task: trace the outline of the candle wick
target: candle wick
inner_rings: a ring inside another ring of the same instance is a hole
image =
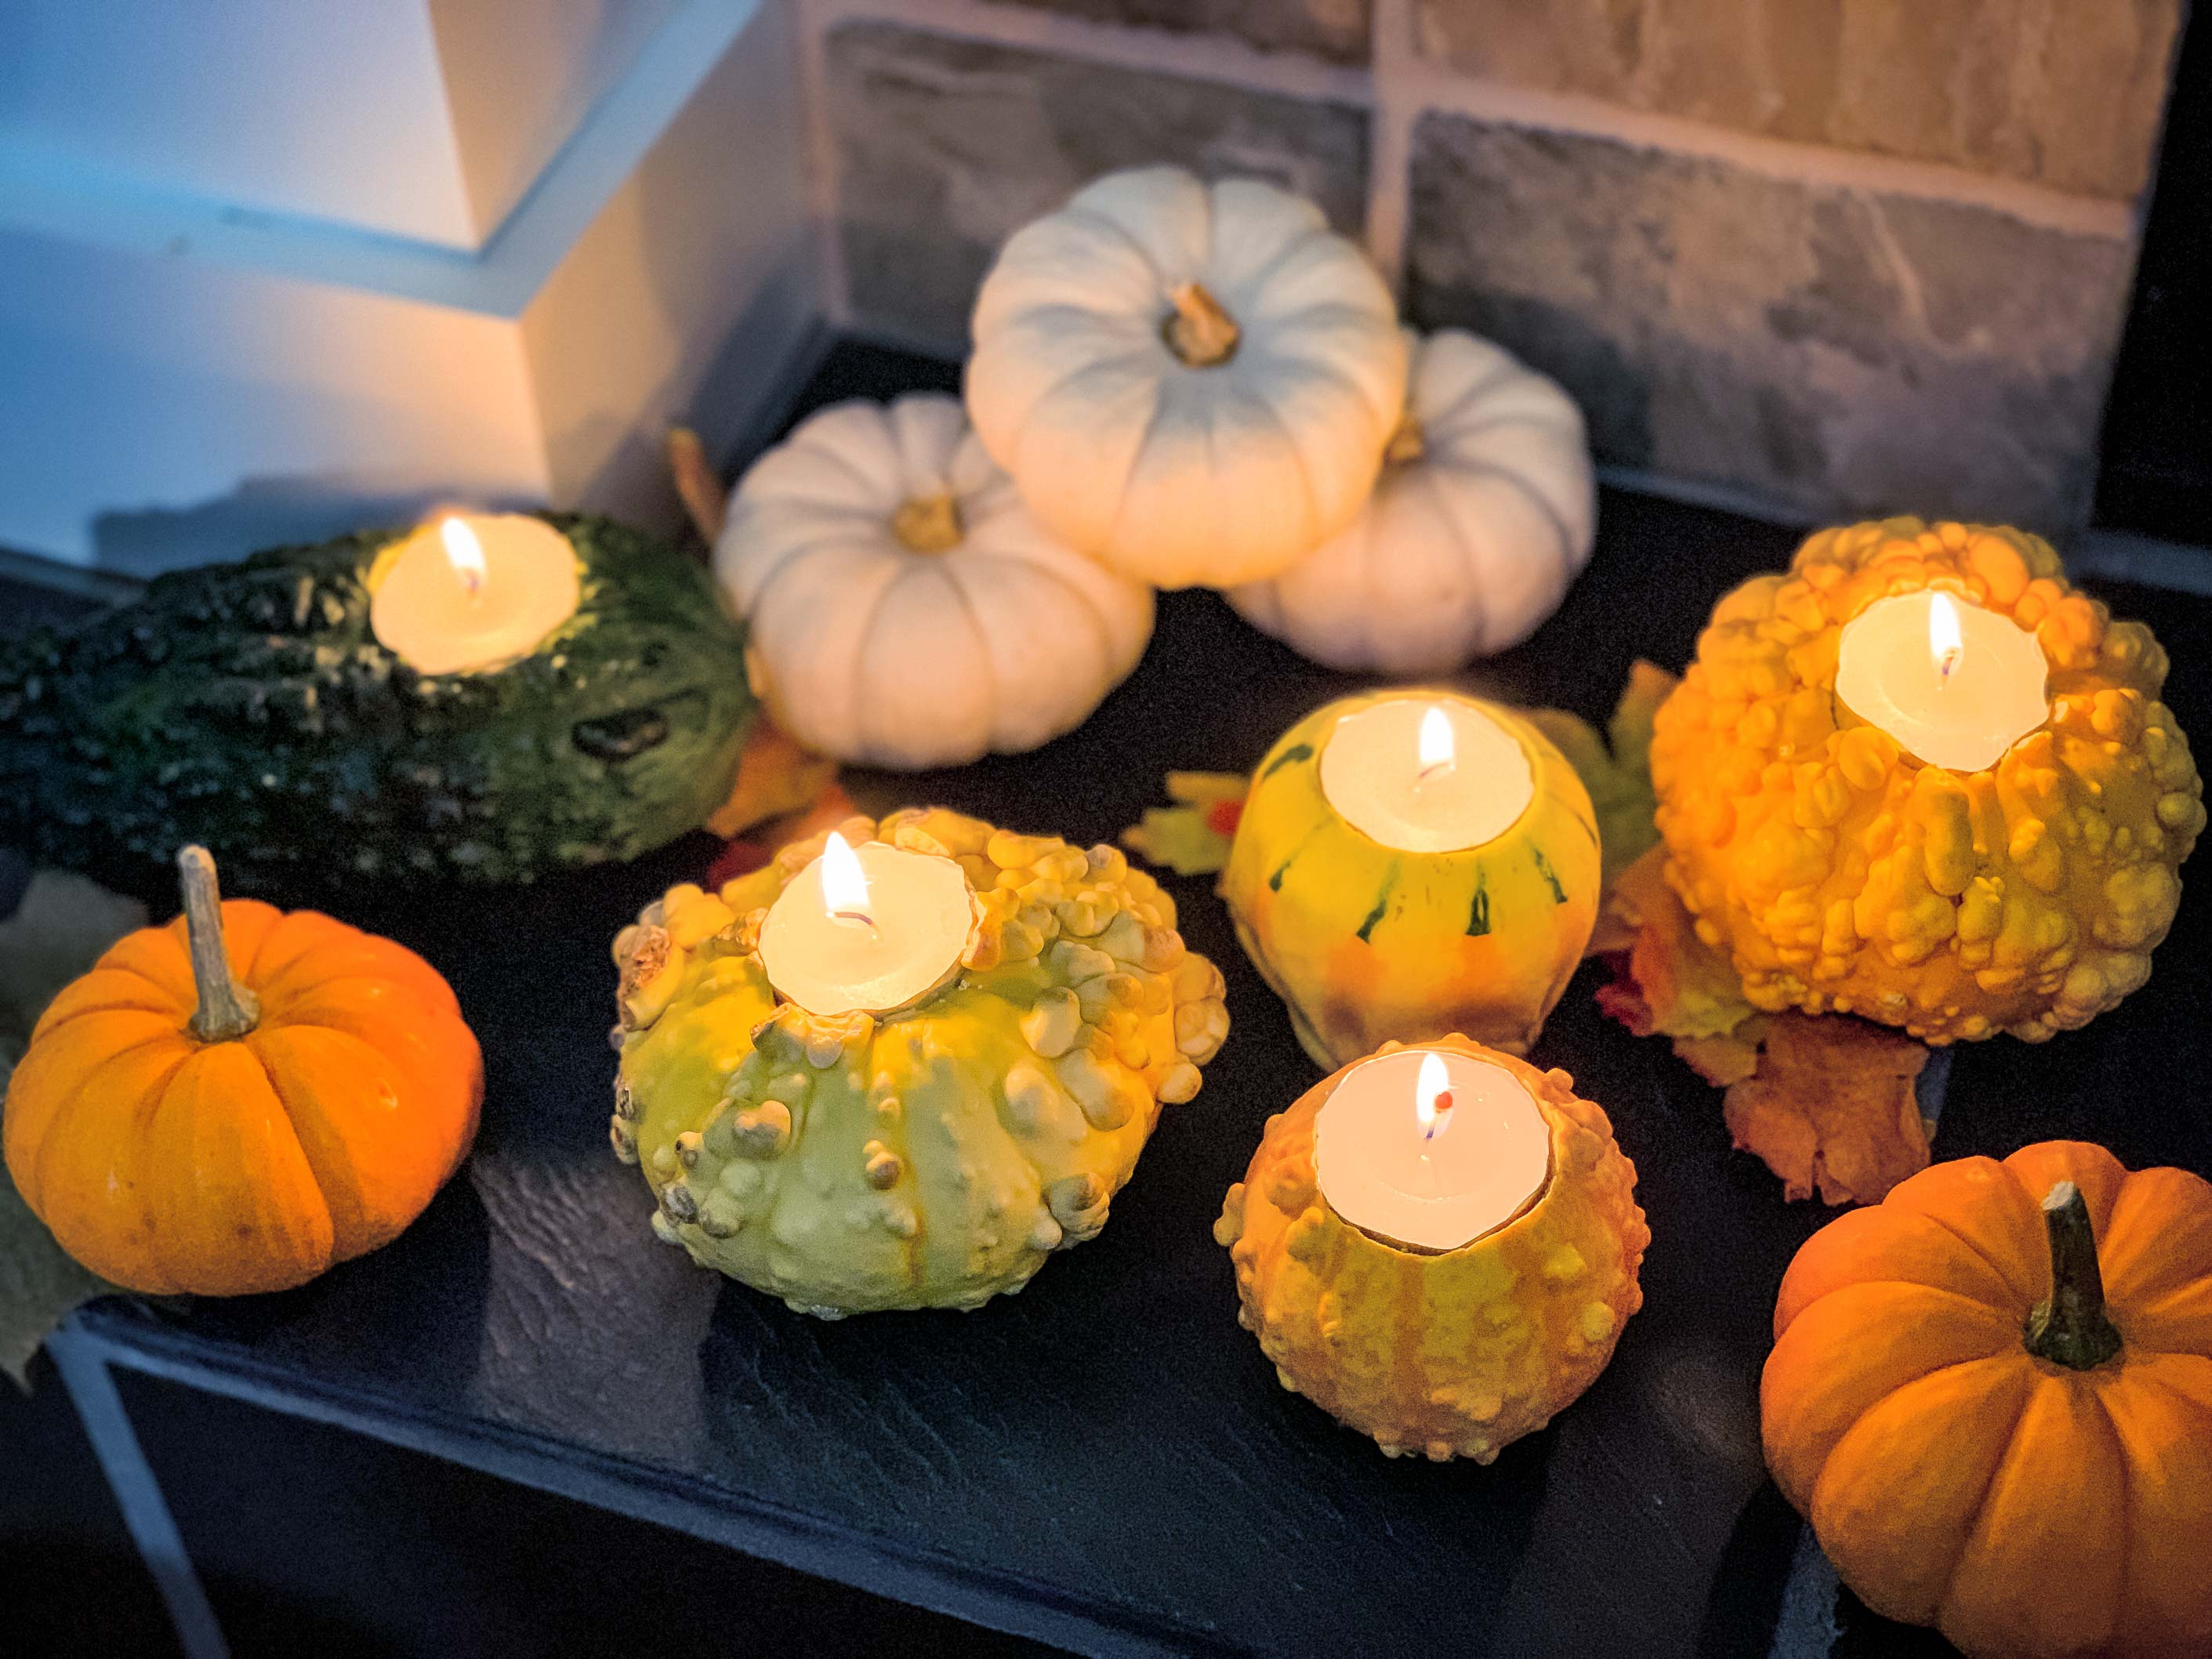
[[[836,909],[830,913],[833,920],[848,925],[855,924],[866,927],[873,931],[876,926],[872,915],[866,911],[852,909]]]
[[[1940,679],[1942,685],[1947,688],[1961,654],[1960,648],[1954,647],[1943,652],[1940,662]]]
[[[1446,1115],[1451,1109],[1454,1103],[1450,1092],[1447,1091],[1439,1093],[1432,1103],[1431,1118],[1426,1125],[1423,1139],[1425,1146],[1433,1140],[1444,1122]],[[1425,1150],[1422,1156],[1426,1162]]]
[[[1420,769],[1416,775],[1416,784],[1427,784],[1439,775],[1455,770],[1455,760],[1448,758],[1432,763]]]

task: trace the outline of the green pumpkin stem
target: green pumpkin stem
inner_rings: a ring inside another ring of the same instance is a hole
[[[2122,1348],[2122,1337],[2106,1314],[2104,1289],[2094,1231],[2085,1202],[2074,1182],[2060,1182],[2053,1187],[2043,1203],[2051,1258],[2052,1291],[2050,1297],[2033,1309],[2027,1325],[2026,1346],[2038,1358],[2078,1370],[2088,1370],[2114,1358]]]
[[[186,921],[191,969],[199,1000],[189,1028],[195,1036],[208,1043],[232,1041],[254,1030],[260,1016],[257,998],[233,977],[224,940],[217,871],[207,848],[193,844],[180,850],[177,857],[183,908]]]

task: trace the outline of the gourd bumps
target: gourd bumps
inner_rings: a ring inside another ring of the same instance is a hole
[[[1800,547],[1787,574],[1754,578],[1718,604],[1683,683],[1658,713],[1651,759],[1669,878],[1707,944],[1730,951],[1749,1000],[1762,1009],[1860,1013],[1937,1044],[2005,1031],[2032,1041],[2081,1025],[2143,983],[2179,901],[2178,871],[2206,823],[2201,782],[2185,737],[2159,697],[2168,659],[2149,629],[2071,590],[2049,544],[2020,531],[1900,518],[1818,532]],[[2050,665],[2051,720],[1986,770],[1967,775],[1922,764],[1832,695],[1841,627],[1881,597],[1930,587],[1955,592],[2033,630]]]
[[[934,809],[848,823],[842,834],[952,855],[968,873],[978,916],[955,975],[904,1009],[823,1019],[775,999],[756,947],[765,908],[821,849],[821,838],[786,849],[769,866],[708,895],[693,885],[674,887],[617,939],[622,1059],[612,1133],[617,1155],[642,1164],[659,1202],[653,1230],[700,1261],[824,1317],[889,1308],[971,1307],[1024,1285],[1049,1253],[1097,1236],[1165,1103],[1189,1100],[1227,1031],[1221,975],[1181,942],[1172,899],[1113,848],[1077,848]]]
[[[1335,1073],[1269,1122],[1243,1181],[1230,1188],[1213,1234],[1235,1264],[1241,1324],[1254,1331],[1284,1387],[1305,1396],[1395,1456],[1417,1453],[1437,1462],[1464,1455],[1486,1465],[1506,1443],[1540,1429],[1587,1389],[1609,1361],[1626,1320],[1642,1306],[1639,1270],[1650,1233],[1633,1194],[1636,1170],[1618,1146],[1603,1109],[1574,1094],[1571,1078],[1454,1036],[1438,1044],[1506,1068],[1530,1091],[1551,1131],[1552,1163],[1543,1189],[1525,1211],[1496,1230],[1451,1251],[1420,1254],[1384,1243],[1340,1217],[1316,1187],[1315,1121],[1345,1071]]]

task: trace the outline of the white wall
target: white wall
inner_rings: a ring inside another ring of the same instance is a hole
[[[472,244],[476,237],[428,14],[422,0],[301,3],[299,0],[5,0],[0,6],[0,149],[81,188],[163,191],[449,244]]]
[[[429,0],[429,14],[472,224],[478,238],[491,234],[573,132],[581,116],[631,65],[651,34],[675,10],[678,0]]]
[[[507,319],[179,259],[168,261],[39,238],[0,235],[0,545],[137,574],[360,526],[440,499],[542,501],[550,489],[546,456],[520,337]]]
[[[103,188],[19,190],[0,152],[0,547],[140,574],[411,517],[438,501],[581,506],[673,522],[661,441],[672,418],[699,426],[720,453],[781,402],[823,306],[799,149],[800,117],[791,10],[782,0],[641,0],[668,12],[478,256],[302,221],[257,225],[177,198]]]
[[[0,0],[0,154],[80,188],[166,192],[471,250],[489,238],[604,92],[618,81],[680,0]]]

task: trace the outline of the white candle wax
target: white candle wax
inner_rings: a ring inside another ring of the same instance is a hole
[[[1927,590],[1878,599],[1844,627],[1839,640],[1835,693],[1855,714],[1881,729],[1922,762],[1963,773],[1993,766],[2016,741],[2043,726],[2049,718],[2046,660],[2037,638],[2004,617],[1947,593]]]
[[[769,981],[779,993],[811,1013],[829,1017],[860,1011],[883,1012],[902,1006],[933,988],[957,967],[974,916],[967,878],[950,858],[871,842],[852,850],[834,833],[825,851],[787,886],[764,918],[758,947]]]
[[[1320,782],[1330,806],[1348,823],[1383,846],[1412,853],[1443,853],[1471,848],[1494,840],[1522,815],[1534,798],[1534,782],[1528,758],[1516,738],[1472,701],[1449,696],[1427,696],[1388,700],[1348,715],[1334,726],[1320,759]]]
[[[370,607],[371,629],[379,642],[422,675],[462,674],[499,668],[528,655],[575,613],[581,601],[577,557],[568,538],[546,521],[524,514],[450,516],[424,526],[380,558]]]
[[[1388,1241],[1435,1252],[1456,1249],[1506,1223],[1542,1188],[1550,1170],[1550,1130],[1532,1095],[1512,1073],[1495,1064],[1448,1050],[1406,1048],[1368,1060],[1347,1073],[1322,1107],[1316,1120],[1315,1167],[1318,1188],[1341,1218]]]

